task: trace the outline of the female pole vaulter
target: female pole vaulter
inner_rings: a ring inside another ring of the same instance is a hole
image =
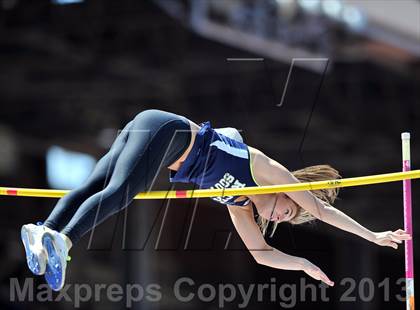
[[[235,128],[213,129],[209,120],[199,125],[181,115],[159,110],[144,110],[128,123],[116,139],[109,151],[99,161],[88,179],[81,185],[59,200],[50,215],[42,225],[29,224],[22,226],[21,237],[26,253],[27,264],[32,273],[45,276],[46,281],[53,290],[59,291],[64,285],[69,250],[85,234],[106,219],[129,205],[137,193],[149,190],[160,168],[167,167],[171,171],[170,182],[193,182],[201,188],[237,188],[257,186],[286,184],[340,178],[338,172],[328,165],[319,165],[292,172],[260,151],[243,143],[243,139]],[[258,195],[217,197],[211,198],[227,206],[233,223],[244,243],[257,263],[280,269],[304,271],[308,275],[329,285],[335,285],[321,269],[304,258],[288,255],[268,245],[264,238],[269,224],[273,223],[273,233],[279,223],[284,222],[298,224],[318,219],[382,246],[397,248],[399,243],[412,237],[403,230],[372,232],[332,206],[338,193],[337,189],[320,190]],[[253,205],[259,214],[258,221],[254,219]]]

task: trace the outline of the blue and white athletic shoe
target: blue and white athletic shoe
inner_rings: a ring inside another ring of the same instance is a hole
[[[25,248],[27,264],[31,272],[36,275],[40,275],[44,274],[46,269],[47,255],[42,243],[42,237],[45,231],[45,227],[41,225],[27,224],[22,226],[21,231],[21,239]]]
[[[45,277],[46,281],[53,291],[57,291],[61,290],[64,285],[65,281],[65,277],[69,247],[69,240],[64,234],[54,231],[48,231],[43,234],[42,238],[42,242],[43,246],[46,251],[47,255],[47,261],[45,273]]]

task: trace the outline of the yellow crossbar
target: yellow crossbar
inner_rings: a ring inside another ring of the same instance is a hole
[[[420,170],[412,170],[414,171],[391,173],[341,179],[302,183],[266,186],[241,188],[215,189],[187,190],[161,191],[140,192],[134,199],[164,199],[187,198],[199,198],[223,196],[249,195],[264,194],[270,194],[280,192],[287,192],[333,188],[349,187],[390,182],[399,181],[406,179],[415,179],[420,178]],[[0,187],[0,195],[53,198],[59,198],[70,192],[67,190],[54,190],[40,189]]]

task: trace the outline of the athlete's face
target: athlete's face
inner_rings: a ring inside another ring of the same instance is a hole
[[[298,209],[298,205],[290,198],[286,194],[282,193],[280,193],[273,195],[273,199],[269,199],[273,203],[268,203],[262,206],[258,210],[260,215],[264,218],[271,221],[280,222],[286,222],[292,219],[297,213]]]

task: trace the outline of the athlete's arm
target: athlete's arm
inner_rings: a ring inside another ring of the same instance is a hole
[[[316,266],[306,259],[299,257],[289,255],[278,250],[268,245],[265,240],[258,226],[255,221],[251,203],[246,206],[241,207],[237,206],[227,206],[230,215],[233,223],[239,235],[257,263],[268,266],[273,268],[289,270],[302,270],[315,279],[320,280],[329,285],[334,285],[334,283]]]
[[[310,213],[316,218],[341,229],[357,235],[370,241],[375,241],[375,233],[364,227],[354,220],[339,210],[327,203],[319,199],[309,191],[300,191],[298,192],[289,192],[285,193],[299,205]],[[251,150],[254,159],[252,163],[253,166],[254,176],[260,185],[273,185],[299,183],[300,181],[285,167],[256,149]]]

